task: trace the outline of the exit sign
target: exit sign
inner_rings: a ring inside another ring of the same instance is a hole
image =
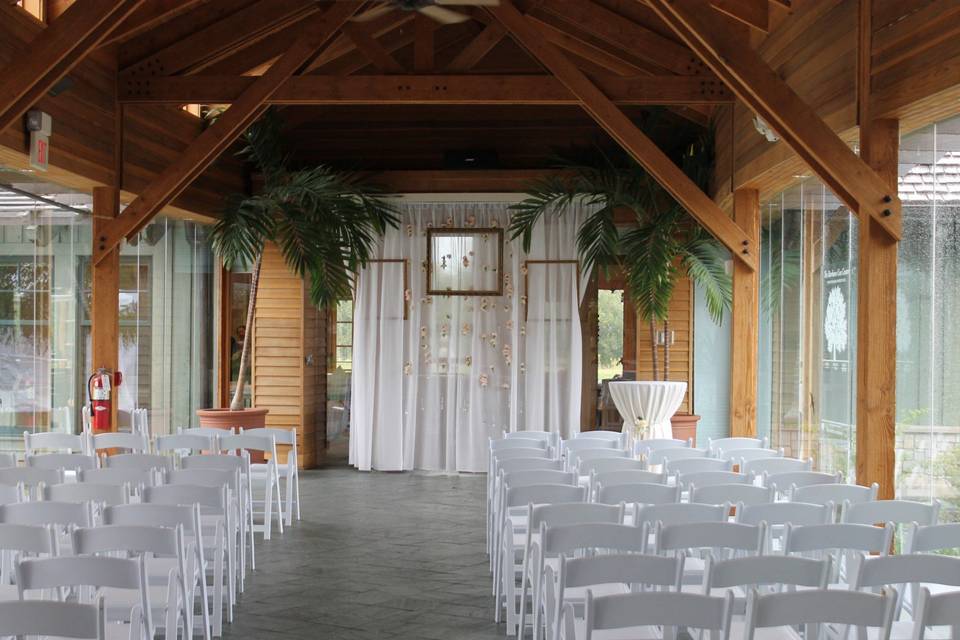
[[[31,167],[41,171],[47,171],[49,162],[49,140],[48,136],[39,131],[32,131],[30,134],[30,145],[29,162]]]

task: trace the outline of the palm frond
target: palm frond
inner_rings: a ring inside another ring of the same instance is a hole
[[[629,294],[636,307],[640,319],[647,323],[651,320],[663,321],[669,316],[669,303],[677,281],[677,268],[675,262],[678,249],[675,237],[676,230],[669,220],[655,220],[651,223],[631,230],[624,234],[622,241],[624,253],[623,262],[626,282]]]
[[[532,241],[532,233],[538,221],[547,213],[555,212],[572,203],[578,196],[577,191],[559,176],[551,175],[530,184],[527,190],[527,196],[524,200],[509,207],[511,218],[508,230],[511,240],[521,236],[524,252],[529,252]]]
[[[692,281],[703,290],[708,312],[716,324],[721,324],[725,312],[729,310],[732,304],[732,280],[726,269],[727,252],[714,240],[705,234],[698,234],[683,246],[681,264]]]
[[[230,269],[243,263],[252,264],[263,249],[264,244],[272,237],[275,227],[273,212],[273,203],[268,199],[256,196],[250,197],[232,196],[227,199],[227,203],[221,217],[214,226],[211,233],[212,248],[221,258],[226,268]]]
[[[577,250],[585,269],[589,270],[596,266],[606,267],[619,262],[620,246],[620,233],[614,221],[614,211],[612,207],[605,206],[590,214],[581,224],[577,233]]]

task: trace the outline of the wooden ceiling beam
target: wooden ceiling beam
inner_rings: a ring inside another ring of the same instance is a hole
[[[729,26],[720,21],[710,19],[706,0],[648,0],[651,7],[728,86],[736,95],[771,126],[851,210],[871,217],[894,238],[900,238],[900,202],[896,192],[841,139],[777,74],[763,58],[740,39],[732,37]]]
[[[540,4],[530,13],[531,17],[536,17],[544,13],[552,14],[579,28],[616,48],[647,61],[664,70],[683,75],[702,75],[705,70],[697,57],[684,46],[606,8],[590,0],[551,0]]]
[[[519,12],[510,0],[502,0],[499,6],[487,8],[507,29],[518,43],[535,57],[579,99],[581,105],[601,127],[639,163],[708,231],[730,250],[733,255],[751,269],[757,269],[760,247],[755,246],[752,238],[709,197],[649,138],[601,90],[553,45],[543,40],[534,24]]]
[[[414,71],[418,73],[423,73],[432,71],[434,67],[435,46],[434,35],[433,20],[425,15],[417,13],[414,22]]]
[[[470,70],[500,42],[506,34],[506,30],[498,23],[494,22],[488,25],[463,49],[447,64],[446,71],[450,73],[462,73]]]
[[[334,35],[357,10],[362,3],[357,1],[333,3],[323,14],[313,16],[304,23],[301,33],[286,52],[263,75],[258,77],[216,121],[202,133],[134,199],[117,219],[117,223],[94,239],[94,261],[99,263],[126,238],[133,237],[165,206],[181,192],[225,150],[232,144],[241,133],[263,113],[268,99],[281,85],[307,63]]]
[[[0,133],[13,124],[91,51],[97,47],[106,36],[141,4],[143,0],[91,0],[72,5],[56,20],[42,31],[12,63],[0,69]]]
[[[357,52],[357,48],[351,39],[346,34],[339,34],[331,44],[323,53],[314,60],[304,69],[303,74],[316,73],[323,66],[336,61],[352,53]],[[397,30],[405,31],[405,27],[414,19],[414,15],[408,12],[392,12],[365,24],[368,33],[374,38],[380,38]],[[381,43],[388,51],[392,52],[388,45]]]
[[[122,73],[149,73],[155,75],[172,75],[180,73],[196,73],[239,50],[253,46],[265,38],[317,12],[321,5],[307,0],[260,0],[183,38],[125,68]]]
[[[710,0],[713,7],[717,10],[755,29],[765,32],[769,30],[770,11],[769,0]]]
[[[364,28],[360,24],[348,23],[343,26],[342,31],[374,66],[382,72],[387,73],[400,74],[404,73],[404,69],[384,46]]]
[[[285,80],[266,101],[271,104],[302,105],[369,104],[535,104],[574,105],[580,102],[560,81],[551,76],[521,75],[423,75],[379,76],[367,75],[345,76],[298,75]],[[215,104],[233,103],[257,81],[254,76],[180,76],[129,78],[119,88],[120,103]],[[633,77],[629,78],[608,77],[595,80],[614,103],[627,105],[718,104],[733,102],[732,94],[717,79],[691,76]]]
[[[545,39],[558,47],[618,75],[627,77],[650,74],[649,70],[638,66],[630,61],[626,60],[556,27],[533,17],[527,17],[529,21],[535,24]]]
[[[102,41],[100,47],[121,42],[142,34],[177,16],[184,14],[205,0],[151,0],[153,1],[139,8],[126,19],[106,38]]]

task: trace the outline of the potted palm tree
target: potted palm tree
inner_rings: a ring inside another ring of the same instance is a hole
[[[533,184],[524,200],[514,206],[510,228],[513,238],[522,237],[524,248],[529,249],[534,226],[543,216],[561,214],[566,206],[576,202],[591,206],[592,210],[578,228],[577,245],[579,257],[585,268],[622,268],[628,292],[637,310],[639,320],[649,326],[651,366],[654,380],[669,380],[671,335],[669,320],[670,301],[679,280],[686,276],[702,289],[708,311],[715,322],[719,323],[732,302],[731,279],[726,269],[727,253],[646,170],[626,154],[580,149],[561,155],[555,164],[560,171]],[[683,150],[680,164],[691,179],[702,187],[706,185],[710,163],[710,141],[704,137]],[[687,438],[691,430],[695,431],[697,416],[678,416],[673,421],[675,437]],[[616,212],[630,212],[633,222],[623,229],[615,217]]]
[[[202,426],[231,427],[264,427],[266,409],[244,408],[243,397],[246,372],[249,366],[252,330],[263,251],[268,242],[276,244],[290,269],[308,282],[311,301],[316,305],[328,307],[352,295],[353,276],[368,262],[378,237],[389,227],[398,224],[395,210],[381,191],[355,174],[340,172],[326,166],[293,169],[283,148],[281,119],[272,108],[245,132],[240,156],[249,161],[262,177],[263,187],[256,195],[235,195],[228,197],[223,214],[211,231],[212,248],[227,270],[239,265],[251,265],[251,280],[245,332],[241,351],[237,386],[228,409],[202,409],[197,412]]]

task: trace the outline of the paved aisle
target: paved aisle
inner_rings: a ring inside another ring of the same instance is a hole
[[[342,467],[302,473],[303,521],[269,542],[257,542],[257,572],[250,574],[232,625],[224,625],[224,639],[310,638],[319,639],[422,638],[444,640],[503,638],[503,630],[492,623],[492,599],[484,547],[483,476],[430,476],[407,473],[361,473]]]

